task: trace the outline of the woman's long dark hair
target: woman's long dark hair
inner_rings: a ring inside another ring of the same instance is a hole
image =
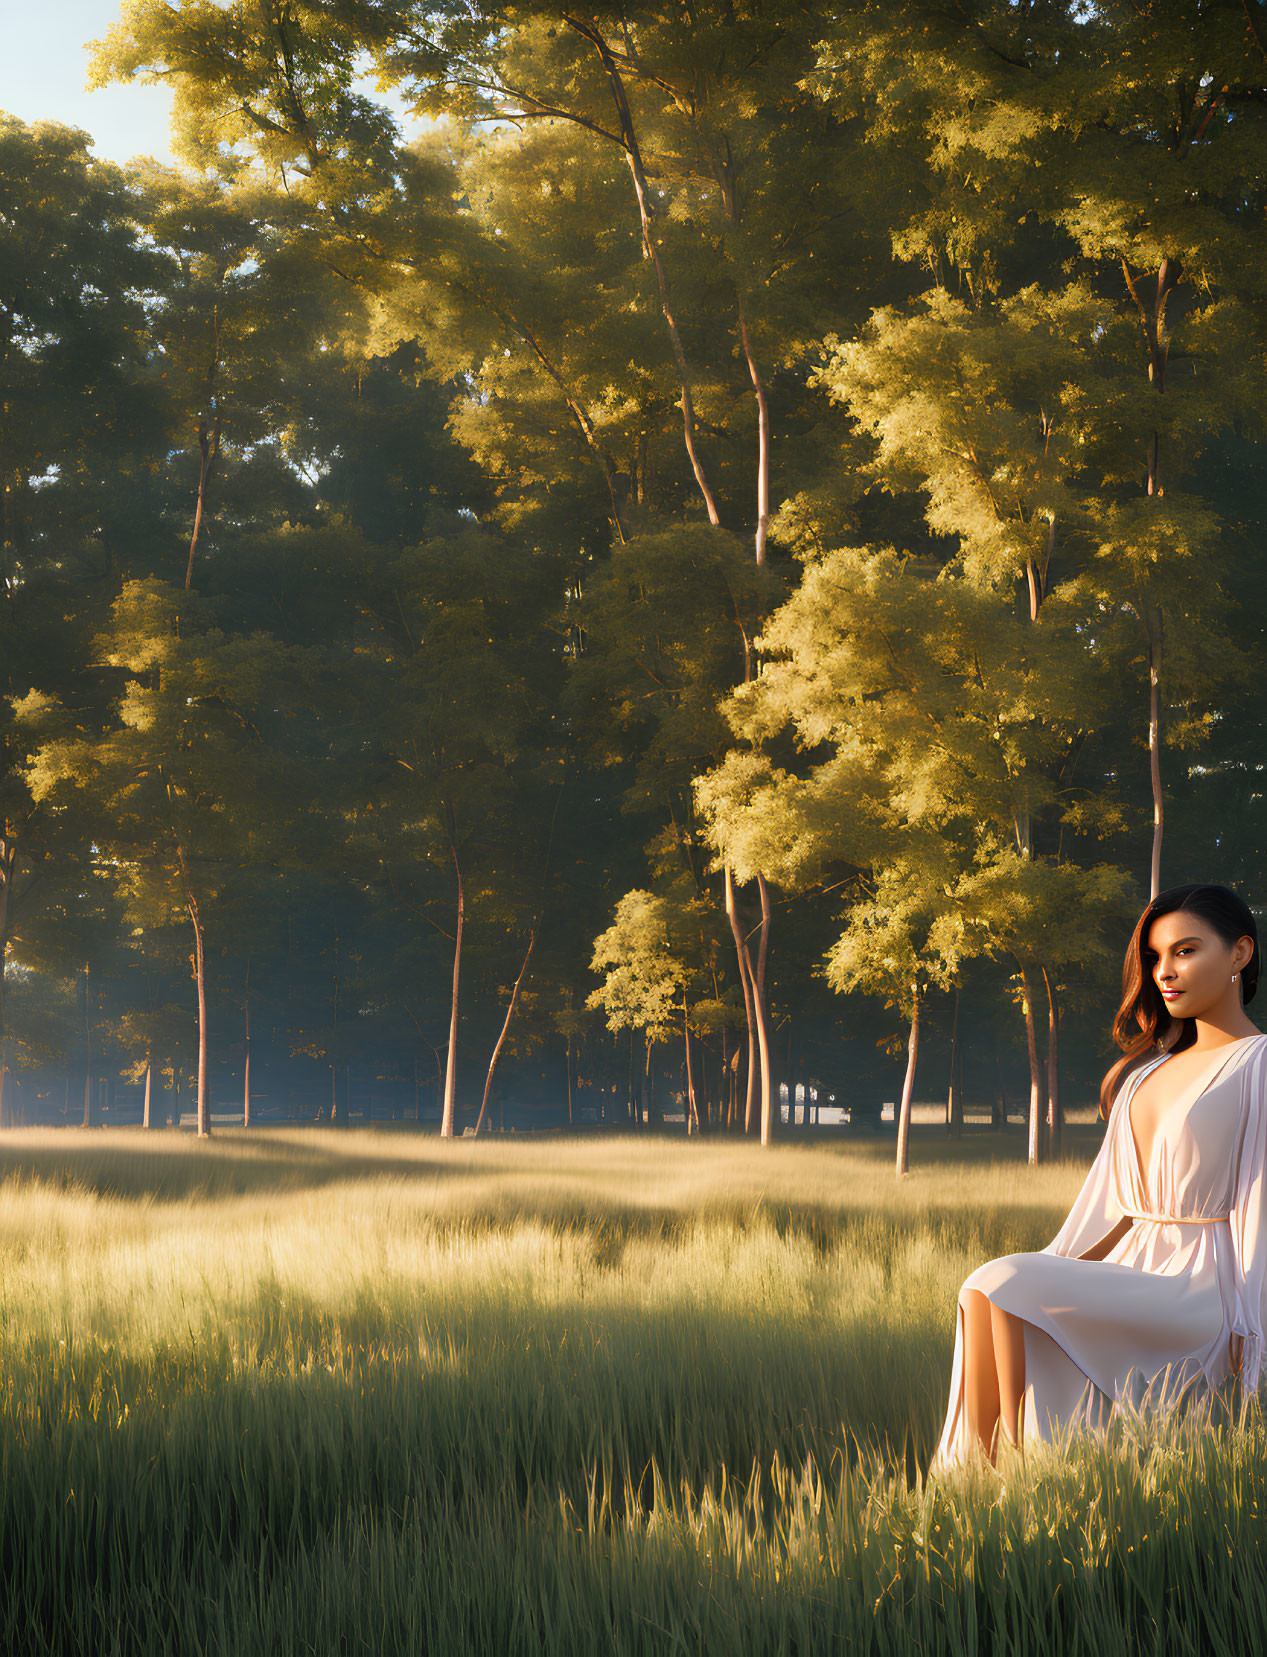
[[[1251,959],[1240,971],[1241,1003],[1251,1002],[1258,984],[1260,959],[1256,924],[1252,912],[1241,898],[1223,885],[1191,884],[1170,888],[1153,899],[1140,917],[1127,948],[1123,970],[1123,998],[1113,1025],[1113,1038],[1125,1054],[1107,1073],[1101,1086],[1100,1111],[1106,1121],[1120,1087],[1135,1068],[1160,1052],[1178,1051],[1192,1044],[1196,1032],[1190,1020],[1173,1018],[1143,958],[1152,921],[1167,913],[1186,912],[1202,919],[1230,946],[1247,935],[1254,943]]]

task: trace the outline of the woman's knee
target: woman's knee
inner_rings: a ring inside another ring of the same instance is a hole
[[[995,1291],[1011,1283],[1024,1268],[1023,1262],[1029,1257],[1022,1254],[1010,1254],[983,1262],[963,1282],[960,1292],[960,1305],[964,1303],[965,1296],[970,1292],[974,1292],[992,1303]]]

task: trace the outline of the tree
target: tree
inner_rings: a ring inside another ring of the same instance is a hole
[[[210,1134],[206,931],[227,865],[275,850],[286,825],[305,804],[301,767],[276,738],[305,683],[304,658],[263,634],[232,637],[207,624],[196,603],[160,581],[126,583],[96,648],[121,681],[115,721],[99,734],[58,736],[40,745],[27,772],[32,796],[52,809],[89,808],[98,840],[135,926],[168,925],[177,910],[188,918],[191,936],[190,966],[197,999],[197,1105],[199,1138]]]
[[[911,1112],[919,1049],[921,1011],[930,988],[944,988],[955,979],[964,937],[946,900],[945,886],[936,877],[942,871],[894,861],[880,869],[873,888],[852,905],[846,917],[846,925],[826,957],[826,977],[836,991],[884,995],[887,1005],[896,1004],[908,1021],[907,1060],[897,1121],[896,1171],[899,1177],[908,1173]]]
[[[140,205],[120,169],[90,160],[85,134],[49,124],[32,127],[0,114],[0,219],[6,227],[5,256],[0,262],[0,368],[5,419],[0,424],[0,795],[0,1111],[5,1070],[5,968],[49,859],[74,854],[51,838],[26,778],[32,731],[30,718],[42,697],[67,696],[85,710],[100,698],[99,682],[87,658],[94,621],[110,594],[110,553],[100,529],[110,504],[112,478],[158,431],[155,405],[145,371],[145,318],[142,293],[162,272],[142,240]],[[92,394],[85,396],[85,364],[92,364]]]
[[[743,875],[756,866],[792,890],[805,890],[829,869],[868,871],[878,881],[889,868],[937,868],[941,889],[952,893],[976,862],[1033,865],[1036,879],[1065,883],[1076,925],[1098,926],[1129,882],[1123,871],[1087,877],[1071,859],[1078,839],[1112,831],[1119,820],[1112,795],[1074,788],[1069,773],[1085,724],[1095,717],[1087,696],[1098,670],[1077,627],[1060,626],[1060,605],[1050,598],[1037,627],[1003,595],[947,566],[934,576],[889,551],[845,549],[806,562],[801,585],[768,624],[758,644],[771,658],[761,677],[732,695],[727,711],[741,745],[695,783],[697,798],[712,846]],[[1034,1119],[1033,1156],[1043,1154],[1036,1131],[1045,1088],[1032,1030],[1033,994],[1025,999]],[[1043,939],[1027,935],[1033,966],[1041,964]],[[1036,840],[1035,823],[1055,825],[1047,846]],[[1013,905],[1015,925],[1025,932],[1027,910]]]
[[[586,1006],[605,1011],[609,1030],[642,1029],[649,1044],[667,1042],[677,1026],[683,1039],[687,1131],[698,1131],[701,1125],[692,1042],[692,1018],[689,997],[689,983],[698,967],[691,947],[698,918],[666,898],[642,889],[626,893],[617,905],[612,925],[595,940],[591,969],[605,974],[603,983],[588,996]]]

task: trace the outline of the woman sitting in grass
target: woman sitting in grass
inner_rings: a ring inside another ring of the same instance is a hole
[[[1129,943],[1114,1037],[1125,1052],[1101,1085],[1101,1113],[1108,1125],[1099,1151],[1061,1231],[1042,1252],[1013,1254],[984,1263],[961,1286],[948,1413],[931,1469],[936,1472],[985,1454],[994,1464],[1001,1443],[1054,1442],[1079,1425],[1102,1431],[1119,1403],[1152,1409],[1201,1398],[1239,1377],[1243,1397],[1258,1388],[1263,1342],[1263,1295],[1267,1264],[1263,1193],[1267,1137],[1267,1042],[1243,1011],[1258,985],[1259,953],[1255,921],[1246,903],[1222,885],[1186,885],[1162,893],[1147,906]]]

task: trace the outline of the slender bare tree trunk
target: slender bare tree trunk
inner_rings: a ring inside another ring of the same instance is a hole
[[[8,1040],[5,972],[9,942],[9,929],[11,917],[11,904],[17,857],[17,841],[0,833],[0,1124],[7,1125],[5,1098],[5,1080],[7,1073]],[[4,819],[0,818],[0,830]]]
[[[1160,686],[1164,639],[1163,618],[1159,609],[1149,634],[1149,733],[1150,776],[1153,808],[1153,835],[1150,866],[1150,898],[1156,898],[1161,888],[1161,863],[1164,811],[1160,762]]]
[[[210,430],[205,412],[200,418],[196,429],[200,455],[200,466],[195,515],[188,555],[185,583],[186,592],[191,588],[195,555],[198,545],[210,481],[218,460],[220,440],[220,415],[216,408],[216,385],[220,366],[221,320],[219,304],[212,306],[213,340],[211,358],[207,368],[205,388],[211,415]]]
[[[535,931],[530,934],[528,947],[520,970],[514,985],[503,1025],[491,1056],[476,1126],[476,1135],[481,1129],[498,1058],[515,1009],[520,988],[527,969],[535,941]]]
[[[194,933],[194,971],[197,999],[198,1050],[197,1093],[197,1136],[202,1139],[210,1135],[211,1129],[208,1088],[207,1061],[207,1031],[204,938],[199,908],[188,871],[183,847],[178,840],[175,847],[187,907]]]
[[[1144,345],[1149,383],[1158,395],[1164,395],[1169,343],[1165,336],[1165,316],[1169,297],[1183,276],[1182,261],[1172,256],[1162,258],[1157,270],[1155,295],[1146,301],[1142,275],[1133,276],[1124,256],[1122,267],[1128,293],[1136,309]],[[1141,593],[1138,614],[1145,627],[1148,644],[1150,702],[1149,711],[1150,776],[1153,802],[1153,838],[1150,862],[1150,889],[1152,898],[1160,891],[1163,826],[1163,802],[1160,767],[1160,683],[1164,638],[1163,616],[1159,608],[1150,618],[1147,592]],[[1146,443],[1146,494],[1160,499],[1165,490],[1161,476],[1159,432],[1155,427]]]
[[[457,883],[456,919],[451,996],[451,1009],[442,1112],[441,1137],[450,1138],[454,1136],[457,1050],[461,956],[464,926],[464,889],[459,859],[452,827],[450,823],[450,844]]]
[[[687,1089],[687,1133],[699,1132],[699,1120],[694,1079],[691,1040],[685,985],[683,989],[683,1014],[684,1054]]]
[[[768,887],[763,876],[758,873],[757,880],[762,915],[756,971],[753,977],[754,1001],[761,1075],[761,1145],[768,1146],[772,1143],[776,1110],[774,1091],[771,1044],[765,988],[769,938],[772,910]]]
[[[769,503],[771,424],[765,386],[754,354],[745,314],[742,289],[737,287],[737,292],[740,332],[746,361],[756,394],[758,411],[757,523],[755,537],[755,555],[758,566],[765,564]]]
[[[207,1020],[204,945],[203,933],[197,901],[191,890],[187,889],[186,896],[194,931],[195,947],[195,971],[198,1017],[198,1059],[196,1100],[197,1118],[197,1136],[203,1139],[211,1134],[207,1065]]]
[[[948,1133],[952,1137],[960,1137],[963,1127],[963,1106],[960,1074],[958,1069],[960,1056],[958,1034],[960,1003],[960,986],[956,984],[950,1055],[950,1071],[947,1102],[946,1120]]]
[[[82,1007],[85,1044],[85,1070],[82,1125],[86,1128],[93,1126],[92,1095],[93,1068],[92,1051],[92,1036],[89,1009],[89,989],[90,967],[86,962],[83,970],[82,989]]]
[[[909,1173],[909,1149],[910,1125],[915,1077],[917,1068],[920,1030],[921,1000],[919,984],[914,980],[911,985],[912,1008],[909,1033],[907,1062],[897,1126],[896,1172],[899,1177]]]
[[[1033,974],[1029,967],[1022,966],[1024,1009],[1030,1077],[1030,1095],[1028,1125],[1028,1160],[1031,1165],[1037,1165],[1045,1160],[1044,1134],[1046,1093],[1044,1069],[1039,1056]]]
[[[1047,1138],[1049,1155],[1053,1158],[1060,1157],[1063,1141],[1063,1113],[1059,1083],[1059,1031],[1060,1011],[1056,989],[1045,966],[1043,972],[1048,1008],[1047,1091]]]
[[[148,1130],[153,1127],[152,1112],[152,1052],[147,1050],[147,1059],[144,1077],[143,1116],[142,1127]]]
[[[252,1125],[251,1071],[251,1032],[249,975],[250,971],[250,959],[248,954],[245,972],[244,993],[244,1066],[243,1085],[244,1127],[249,1129]]]
[[[200,421],[197,430],[200,453],[200,465],[195,514],[188,554],[185,582],[185,591],[191,590],[195,555],[199,542],[208,488],[219,452],[219,421],[217,417],[213,422],[209,433],[205,419]]]
[[[724,868],[725,906],[735,948],[739,976],[744,998],[747,1032],[747,1060],[744,1134],[751,1133],[754,1100],[758,1077],[758,1043],[751,964],[738,913],[733,870],[727,863]]]

